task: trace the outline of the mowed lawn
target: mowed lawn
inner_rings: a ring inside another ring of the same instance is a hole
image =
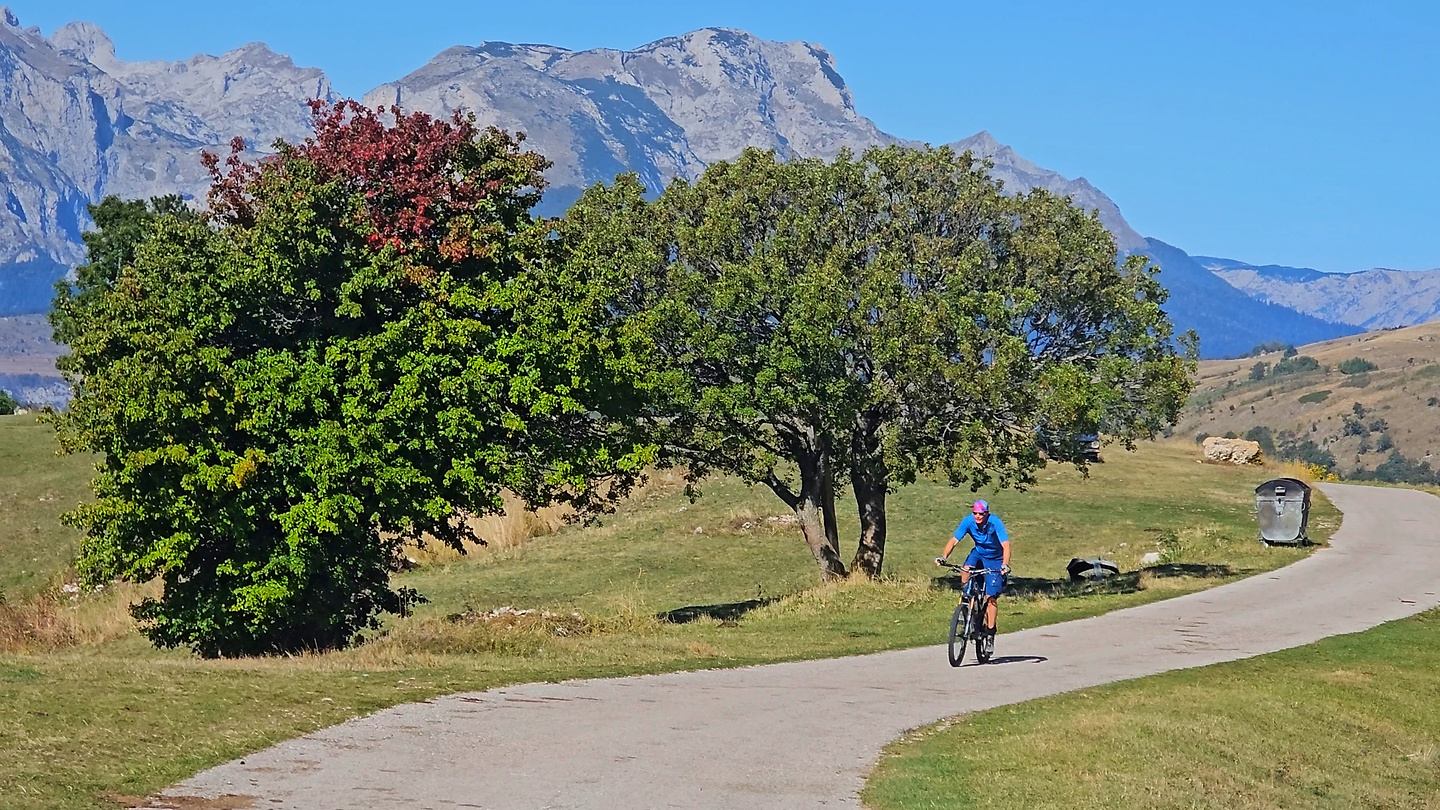
[[[1091,808],[1303,808],[1345,810],[1352,808],[1440,808],[1440,612],[1433,611],[1367,631],[1257,658],[1155,676],[982,712],[926,729],[890,747],[862,793],[866,806],[875,810],[919,810],[923,808],[1004,808],[1085,810]]]
[[[776,519],[785,511],[771,493],[729,480],[709,482],[700,501],[689,503],[674,482],[658,481],[599,526],[568,527],[517,546],[480,550],[460,560],[426,563],[399,578],[431,599],[413,617],[391,620],[365,643],[343,652],[285,658],[203,661],[183,651],[156,651],[131,629],[103,642],[0,654],[0,779],[7,808],[114,808],[116,796],[143,796],[196,771],[314,729],[401,702],[518,682],[654,672],[851,654],[942,642],[955,596],[931,562],[974,495],[932,483],[917,484],[892,496],[885,581],[821,585],[796,528]],[[1002,631],[1079,617],[1203,588],[1299,559],[1303,550],[1263,548],[1255,539],[1251,487],[1276,471],[1199,465],[1193,443],[1145,444],[1136,454],[1112,448],[1089,479],[1052,467],[1032,491],[991,493],[992,508],[1012,529],[1019,594],[1004,605]],[[1073,588],[1062,582],[1069,557],[1101,554],[1118,561],[1127,573],[1102,587]],[[61,609],[74,617],[123,615],[123,603],[107,591]],[[1338,525],[1338,514],[1321,498],[1313,512],[1314,535],[1322,539]],[[34,545],[0,525],[0,555]],[[1166,563],[1138,572],[1138,560],[1146,551],[1163,551]],[[57,534],[56,564],[73,554],[75,537]],[[486,619],[484,614],[504,605],[537,613]],[[673,615],[684,622],[661,621],[657,615],[690,607]]]

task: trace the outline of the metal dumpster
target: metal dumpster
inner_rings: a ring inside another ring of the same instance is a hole
[[[1306,531],[1311,500],[1311,487],[1302,481],[1291,478],[1281,478],[1268,481],[1256,487],[1256,512],[1262,541],[1271,544],[1297,545],[1308,543]]]

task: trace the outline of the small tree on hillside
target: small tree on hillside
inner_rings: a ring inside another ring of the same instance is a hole
[[[164,594],[134,608],[146,634],[159,646],[189,645],[207,657],[344,646],[383,612],[403,612],[418,595],[389,585],[402,541],[426,537],[458,547],[472,536],[462,513],[499,511],[502,486],[537,504],[560,498],[587,509],[621,495],[650,456],[622,435],[625,386],[608,380],[611,364],[591,294],[581,287],[549,287],[550,229],[530,221],[545,161],[499,131],[392,110],[393,123],[354,103],[315,107],[315,136],[256,166],[239,160],[240,143],[223,168],[215,158],[208,221],[151,206],[138,234],[113,232],[103,217],[91,246],[91,269],[57,297],[55,323],[72,350],[59,364],[75,390],[71,408],[56,421],[64,448],[103,454],[96,501],[70,516],[87,533],[79,565],[86,581],[164,579]],[[99,246],[127,246],[113,262]]]
[[[18,404],[14,397],[6,390],[0,388],[0,415],[9,415],[14,414],[18,407]]]
[[[604,233],[605,241],[574,255],[632,273],[613,308],[651,372],[653,435],[668,460],[686,463],[693,481],[719,469],[768,486],[796,513],[805,540],[825,576],[844,576],[835,517],[835,490],[847,481],[853,488],[861,528],[852,569],[870,577],[881,573],[886,534],[886,495],[925,472],[938,473],[956,485],[1025,485],[1041,462],[1036,439],[1043,432],[1066,436],[1103,431],[1127,443],[1172,423],[1189,390],[1189,360],[1176,354],[1155,275],[1139,257],[1117,266],[1113,240],[1095,218],[1044,191],[1006,198],[977,161],[951,151],[890,148],[825,160],[778,160],[774,154],[750,149],[735,161],[713,164],[694,186],[677,182],[650,204],[633,178],[587,192],[567,217],[579,232]]]

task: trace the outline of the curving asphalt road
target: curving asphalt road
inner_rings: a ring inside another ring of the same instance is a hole
[[[1323,490],[1346,516],[1330,546],[1284,569],[1195,594],[1082,620],[1000,636],[995,664],[952,670],[938,647],[844,658],[700,672],[508,687],[396,707],[303,737],[199,774],[167,791],[168,798],[234,796],[225,805],[304,810],[417,810],[421,808],[855,808],[864,777],[886,744],[910,729],[942,718],[1099,684],[1262,654],[1360,630],[1440,605],[1440,500],[1422,492],[1326,484]],[[1344,599],[1336,599],[1337,582],[1344,582]]]

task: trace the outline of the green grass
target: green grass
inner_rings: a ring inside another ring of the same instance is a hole
[[[1084,810],[1088,808],[1440,808],[1440,614],[1434,611],[1365,632],[1248,660],[1171,673],[991,710],[926,729],[890,747],[862,794],[867,807],[883,810],[931,808],[1007,808]]]
[[[421,568],[400,578],[432,599],[411,618],[391,621],[382,636],[347,652],[291,658],[204,662],[181,652],[155,651],[134,633],[114,642],[22,655],[0,655],[0,777],[7,809],[110,807],[99,794],[145,795],[193,772],[290,737],[390,705],[445,693],[527,681],[606,676],[834,656],[941,642],[955,598],[931,563],[973,495],[926,482],[892,496],[886,582],[821,585],[796,530],[765,519],[784,510],[769,492],[722,479],[693,505],[672,488],[657,487],[596,527],[572,527],[521,546]],[[1026,493],[991,493],[990,502],[1012,531],[1017,582],[1031,593],[1005,602],[1001,628],[1014,629],[1085,616],[1203,588],[1298,559],[1303,550],[1265,548],[1255,541],[1252,487],[1275,471],[1200,465],[1189,442],[1145,446],[1135,455],[1112,449],[1088,480],[1066,470],[1044,470],[1039,486]],[[543,621],[507,629],[484,622],[449,622],[446,615],[504,605],[584,615],[564,637]],[[1070,557],[1100,554],[1115,560],[1129,573],[1099,588],[1074,589],[1058,584]],[[1324,538],[1339,523],[1336,511],[1320,498],[1312,512],[1313,536]],[[1139,556],[1158,549],[1163,538],[1177,564],[1137,575]],[[687,624],[658,622],[654,614],[687,606],[710,606]],[[103,610],[103,595],[88,597],[76,610]],[[11,538],[0,534],[0,554],[10,554]]]
[[[1331,394],[1331,390],[1325,390],[1315,391],[1303,395],[1298,398],[1298,402],[1305,404],[1311,404],[1325,401]]]
[[[0,595],[17,596],[31,595],[46,587],[72,561],[80,535],[59,522],[59,514],[75,506],[89,495],[88,482],[93,473],[94,458],[86,456],[59,457],[53,431],[50,426],[38,423],[34,415],[0,416],[0,562]]]

